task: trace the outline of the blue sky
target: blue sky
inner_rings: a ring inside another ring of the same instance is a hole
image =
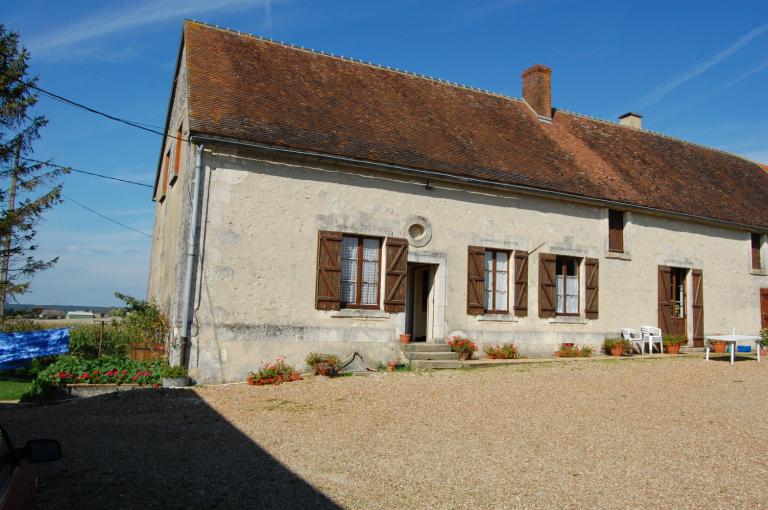
[[[643,113],[644,127],[768,162],[768,3],[763,0],[731,2],[713,1],[641,1],[496,0],[464,2],[436,1],[183,0],[85,1],[49,2],[28,0],[0,4],[0,20],[19,33],[32,54],[32,68],[43,88],[110,113],[150,125],[163,126],[183,18],[188,17],[305,46],[400,68],[520,97],[520,71],[537,62],[553,68],[553,106],[611,120],[629,110]],[[19,300],[26,303],[112,305],[114,290],[145,297],[151,240],[107,222],[69,202],[49,212],[37,239],[41,256],[61,256],[57,267],[34,278],[31,292]],[[153,181],[160,137],[130,128],[42,97],[38,109],[51,120],[36,148],[36,157],[79,168],[149,183]],[[65,178],[65,195],[137,229],[151,234],[154,208],[149,189],[73,174]]]

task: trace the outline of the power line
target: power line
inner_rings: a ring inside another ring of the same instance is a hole
[[[125,228],[132,231],[147,237],[152,238],[152,235],[146,233],[124,224],[107,216],[102,214],[79,202],[66,195],[61,194],[62,197],[71,202],[106,220]]]
[[[148,184],[115,177],[93,172],[72,168],[74,167],[60,165],[55,163],[43,161],[22,156],[20,159],[31,162],[66,170],[112,180],[144,187],[153,188],[153,186]]]
[[[70,105],[117,122],[165,137],[175,138],[176,137],[151,128],[144,124],[132,121],[115,116],[87,106],[54,93],[39,87],[31,83],[30,87],[53,99],[63,102]]]

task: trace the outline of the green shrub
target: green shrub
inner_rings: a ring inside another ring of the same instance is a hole
[[[487,358],[492,359],[518,359],[520,356],[517,347],[511,343],[494,346],[488,346],[484,348],[484,352]]]
[[[768,347],[768,328],[766,328],[761,330],[760,335],[761,336],[760,345],[763,347]]]
[[[248,374],[247,383],[251,385],[259,385],[278,384],[284,382],[295,381],[301,379],[301,375],[296,372],[294,368],[286,363],[284,358],[280,357],[273,363],[266,363],[256,372],[251,372]]]
[[[663,335],[663,345],[681,345],[686,344],[688,340],[685,336],[679,335]]]
[[[611,350],[616,347],[621,346],[623,351],[628,350],[631,346],[630,340],[626,340],[620,337],[605,337],[604,341],[602,346],[603,350],[606,354],[610,354]]]
[[[162,378],[175,379],[185,377],[187,376],[187,371],[185,367],[181,366],[171,366],[164,364],[161,371]]]

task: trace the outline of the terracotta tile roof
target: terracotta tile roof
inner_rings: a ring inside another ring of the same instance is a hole
[[[189,21],[185,23],[186,60],[188,71],[190,130],[195,132],[464,176],[627,203],[768,228],[768,175],[758,164],[736,156],[650,132],[556,110],[551,124],[541,122],[528,106],[520,100],[298,48]]]

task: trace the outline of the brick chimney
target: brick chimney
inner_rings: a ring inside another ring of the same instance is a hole
[[[551,118],[551,69],[541,64],[536,64],[526,69],[522,74],[523,98],[533,109],[541,117]]]
[[[620,125],[633,127],[640,129],[642,128],[642,115],[633,112],[629,112],[624,114],[619,117],[619,121]]]

